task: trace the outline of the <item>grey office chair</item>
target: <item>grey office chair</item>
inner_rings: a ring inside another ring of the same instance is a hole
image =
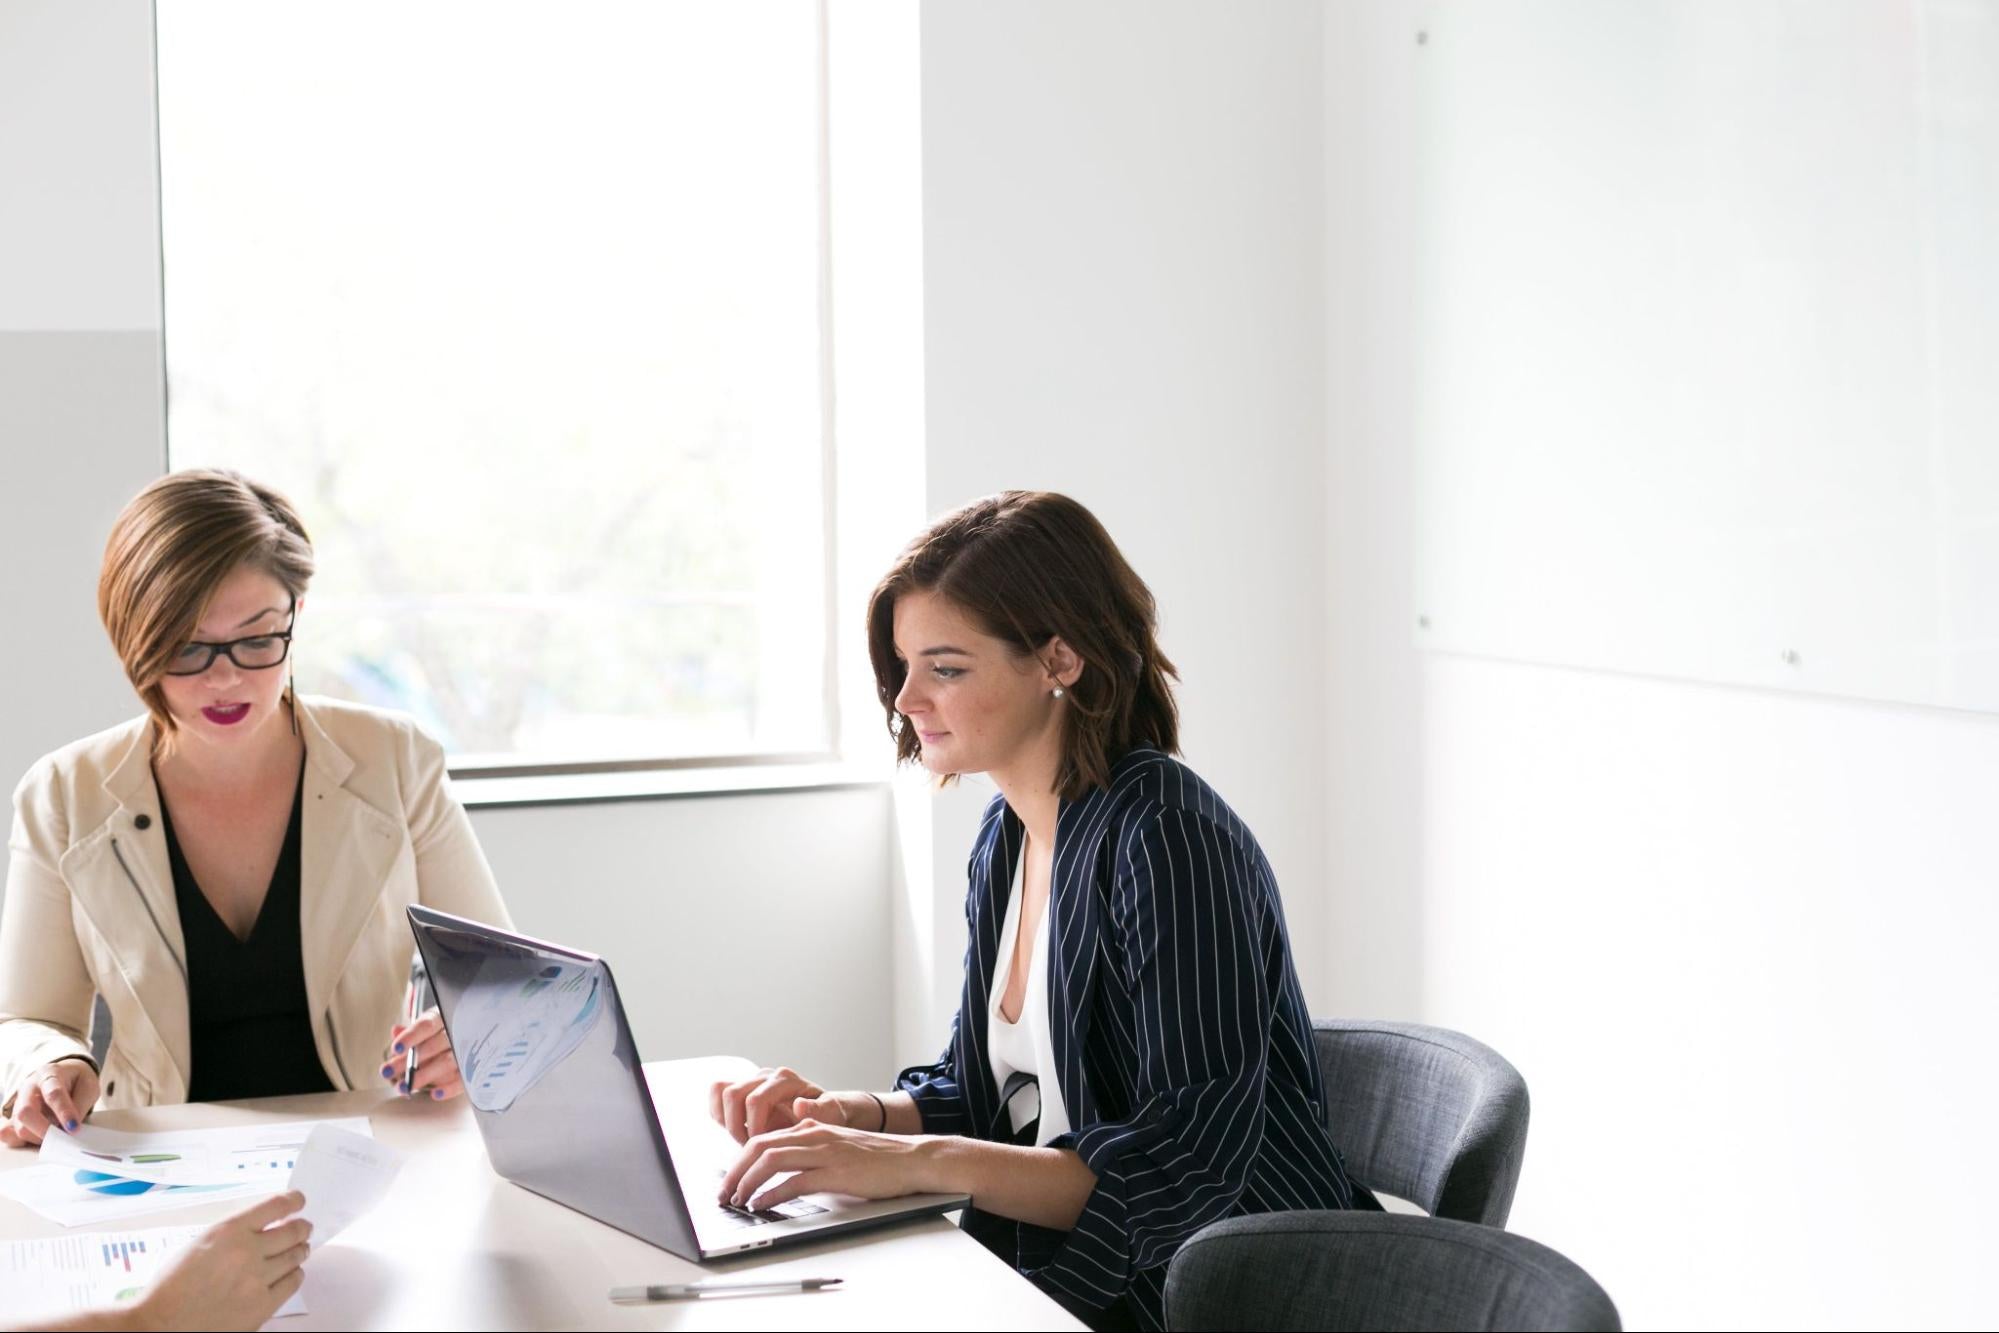
[[[1314,1022],[1315,1049],[1328,1094],[1328,1129],[1354,1180],[1415,1204],[1433,1216],[1503,1228],[1509,1213],[1522,1165],[1529,1117],[1529,1099],[1524,1079],[1510,1063],[1486,1045],[1448,1029],[1413,1024],[1321,1019]]]
[[[1180,1248],[1169,1267],[1164,1302],[1168,1330],[1430,1330],[1620,1330],[1619,1316],[1608,1294],[1580,1267],[1545,1245],[1500,1230],[1443,1218],[1351,1211],[1266,1213],[1224,1220],[1205,1228]]]

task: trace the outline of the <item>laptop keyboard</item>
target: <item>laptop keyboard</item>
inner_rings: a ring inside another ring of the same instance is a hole
[[[721,1203],[716,1204],[719,1215],[714,1229],[725,1232],[768,1223],[797,1219],[827,1212],[825,1207],[800,1200],[795,1200],[779,1205],[776,1209],[754,1210]]]
[[[711,1222],[712,1229],[721,1233],[769,1223],[797,1219],[826,1213],[828,1208],[803,1200],[793,1200],[779,1205],[775,1208],[754,1210],[717,1201],[717,1216]],[[718,1169],[715,1176],[718,1180],[726,1175],[726,1170]],[[704,1226],[703,1231],[711,1230],[709,1226]]]

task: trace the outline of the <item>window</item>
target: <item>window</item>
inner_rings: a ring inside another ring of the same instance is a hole
[[[232,467],[284,489],[303,509],[320,565],[299,621],[299,688],[411,711],[446,744],[458,769],[822,754],[831,749],[828,478],[822,15],[812,0],[539,7],[449,3],[379,9],[158,0],[158,49],[170,465]]]

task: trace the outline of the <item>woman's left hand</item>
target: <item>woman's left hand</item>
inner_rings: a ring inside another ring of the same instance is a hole
[[[832,1192],[872,1199],[890,1198],[937,1189],[933,1136],[884,1134],[809,1121],[752,1137],[722,1183],[719,1200],[736,1206],[766,1209],[809,1193]],[[794,1173],[772,1185],[772,1176]]]
[[[438,1009],[434,1007],[421,1014],[413,1023],[395,1026],[390,1035],[390,1054],[381,1069],[382,1077],[395,1085],[400,1095],[441,1100],[457,1095],[465,1089]],[[417,1070],[409,1085],[404,1085],[408,1049],[414,1046],[417,1057]]]

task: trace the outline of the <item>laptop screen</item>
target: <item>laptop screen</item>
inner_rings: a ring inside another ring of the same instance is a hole
[[[414,905],[408,912],[492,1165],[506,1179],[676,1253],[695,1259],[699,1253],[611,973],[605,961]]]

